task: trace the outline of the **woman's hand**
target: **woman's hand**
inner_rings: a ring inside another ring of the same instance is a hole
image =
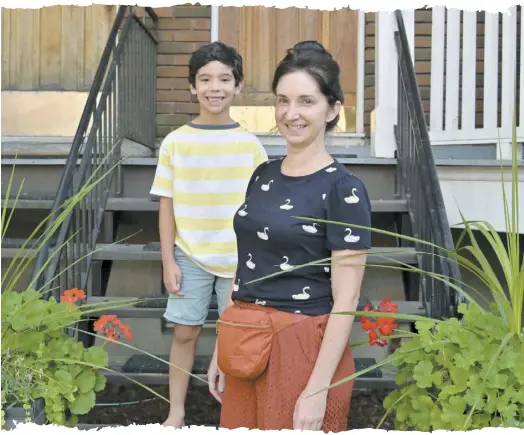
[[[208,371],[209,391],[218,402],[222,404],[222,396],[224,391],[225,381],[225,376],[223,372],[219,368],[217,362],[216,351],[215,349]]]
[[[318,431],[322,429],[327,403],[328,390],[315,394],[318,391],[312,391],[307,389],[302,392],[297,401],[295,407],[293,421],[293,430],[309,430]]]

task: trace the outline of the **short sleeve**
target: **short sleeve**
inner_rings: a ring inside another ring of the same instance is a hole
[[[254,168],[256,168],[263,163],[264,163],[268,160],[268,156],[266,151],[264,147],[257,137],[256,144],[255,153],[254,164]]]
[[[364,185],[358,178],[349,174],[337,180],[326,198],[326,220],[347,223],[347,225],[343,225],[327,224],[327,248],[332,251],[335,250],[359,250],[371,248],[371,231],[368,229],[362,229],[351,226],[356,225],[367,227],[371,227],[371,206],[367,191]]]
[[[173,143],[167,136],[162,143],[159,152],[158,162],[152,187],[150,191],[150,194],[164,197],[173,198],[173,166],[172,155]]]

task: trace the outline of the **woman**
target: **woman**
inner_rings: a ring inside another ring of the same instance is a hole
[[[221,426],[230,429],[241,427],[266,430],[295,429],[341,432],[346,430],[353,381],[326,391],[327,386],[355,372],[349,342],[354,316],[328,315],[332,312],[356,310],[371,236],[368,230],[351,228],[351,224],[370,226],[370,203],[364,184],[330,156],[325,147],[325,133],[336,126],[344,98],[340,83],[340,68],[329,53],[317,42],[306,41],[297,44],[278,65],[272,85],[276,98],[275,116],[278,129],[287,142],[287,155],[282,159],[264,163],[256,169],[248,186],[245,203],[239,209],[234,220],[239,262],[233,288],[231,305],[222,315],[217,325],[217,345],[209,371],[210,392],[222,403]],[[270,277],[266,276],[292,267],[331,257],[331,264],[298,268]],[[349,225],[330,225],[304,220],[299,216],[343,222]]]

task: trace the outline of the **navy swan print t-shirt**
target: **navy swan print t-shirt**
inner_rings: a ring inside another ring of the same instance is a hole
[[[238,265],[232,296],[233,300],[255,303],[272,307],[285,311],[313,315],[322,315],[330,312],[333,302],[330,277],[329,258],[334,250],[352,250],[369,249],[371,244],[371,231],[351,227],[351,224],[371,227],[371,207],[367,192],[362,182],[337,161],[314,173],[306,176],[293,177],[282,174],[281,169],[282,159],[262,163],[254,172],[247,188],[245,201],[234,216],[234,229],[237,237]],[[326,258],[325,264],[304,267],[245,285],[250,281],[299,265]],[[341,222],[348,225],[338,225],[313,222],[297,218],[297,216]]]

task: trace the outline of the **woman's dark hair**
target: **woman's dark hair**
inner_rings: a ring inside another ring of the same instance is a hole
[[[216,41],[205,45],[193,52],[189,62],[189,71],[188,80],[191,85],[195,86],[196,75],[200,69],[209,63],[214,61],[218,61],[228,66],[232,69],[232,73],[235,79],[235,85],[237,86],[243,79],[243,63],[241,55],[233,48],[221,42]]]
[[[286,55],[279,64],[275,72],[272,84],[272,91],[276,95],[276,89],[279,82],[282,77],[287,74],[300,71],[307,72],[317,83],[321,92],[328,99],[328,103],[332,108],[338,100],[343,105],[344,97],[340,82],[340,67],[329,52],[319,43],[315,41],[303,41],[297,43],[293,48],[288,50]],[[326,131],[332,130],[337,124],[339,120],[339,114],[336,118],[326,124]]]

